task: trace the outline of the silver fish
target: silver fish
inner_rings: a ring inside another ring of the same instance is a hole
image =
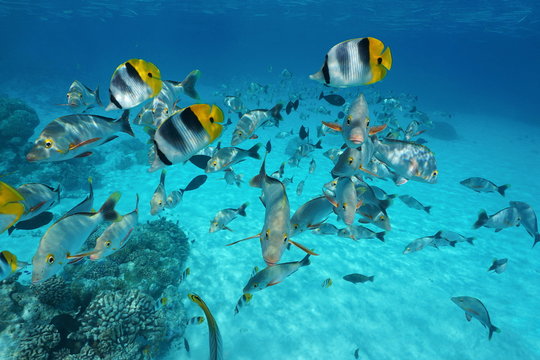
[[[327,200],[325,196],[321,196],[310,200],[299,207],[290,219],[291,227],[291,237],[305,231],[310,228],[315,228],[324,225],[323,223],[333,210],[333,205]]]
[[[227,230],[232,231],[227,225],[239,215],[245,217],[246,215],[245,209],[250,204],[246,202],[236,209],[232,208],[229,208],[218,211],[211,222],[209,232],[215,232],[221,230]]]
[[[321,235],[337,235],[338,229],[335,225],[328,223],[323,223],[318,227],[310,231],[314,234]]]
[[[380,232],[375,232],[363,226],[359,225],[351,225],[351,226],[339,230],[337,233],[338,236],[346,238],[350,238],[354,240],[367,239],[377,239],[383,242],[385,241],[384,237],[386,233],[384,231]]]
[[[414,209],[421,210],[422,210],[430,214],[430,212],[431,206],[425,206],[418,201],[418,200],[413,197],[409,195],[401,195],[400,194],[399,199],[409,207]]]
[[[511,201],[510,204],[513,207],[517,209],[520,218],[520,222],[526,230],[534,239],[533,248],[540,240],[540,235],[538,231],[538,226],[537,217],[533,209],[526,203],[518,201]]]
[[[503,209],[492,215],[488,216],[485,210],[482,210],[479,215],[477,221],[473,224],[473,228],[476,229],[481,227],[494,228],[496,232],[498,232],[505,228],[507,228],[515,226],[519,226],[521,219],[518,210],[514,207],[510,207]]]
[[[302,194],[305,182],[305,180],[301,180],[298,184],[297,186],[296,193],[297,196],[301,196]]]
[[[356,210],[362,203],[357,201],[357,195],[354,183],[352,181],[350,177],[340,177],[338,180],[335,193],[335,197],[333,197],[326,195],[327,199],[331,202],[338,217],[341,220],[347,225],[351,225],[354,221]]]
[[[251,278],[246,285],[243,290],[244,293],[251,293],[262,290],[270,286],[276,285],[295,272],[301,267],[310,265],[310,254],[307,254],[301,261],[284,263],[266,267],[266,268],[260,271]]]
[[[495,271],[498,275],[506,270],[506,268],[508,260],[507,258],[502,258],[504,259],[494,259],[492,264],[488,270],[489,271]]]
[[[67,104],[73,111],[77,111],[84,112],[91,108],[96,107],[103,107],[99,94],[99,87],[94,91],[87,87],[79,81],[75,80],[70,86],[67,95]]]
[[[58,118],[47,124],[35,141],[33,146],[26,156],[26,159],[31,162],[46,161],[60,161],[70,159],[77,157],[83,157],[91,155],[94,148],[117,138],[116,133],[122,132],[135,136],[129,124],[129,112],[125,111],[119,120],[117,120],[96,115],[87,115],[83,114],[69,115]]]
[[[211,173],[223,170],[244,160],[245,158],[250,157],[256,159],[260,159],[260,156],[258,152],[262,145],[263,144],[259,143],[247,150],[242,149],[235,147],[228,147],[222,148],[216,151],[208,161],[206,166],[205,173]]]
[[[257,129],[269,122],[273,122],[277,126],[282,119],[280,112],[283,106],[282,104],[278,104],[269,110],[264,109],[260,110],[252,110],[244,114],[238,121],[232,136],[231,145],[236,146],[247,139],[252,137]]]
[[[312,159],[309,166],[309,174],[313,174],[315,172],[316,168],[316,163],[314,159],[312,157]]]
[[[470,321],[473,317],[480,321],[483,326],[488,328],[489,332],[488,337],[490,341],[494,332],[500,332],[500,329],[495,326],[491,323],[490,317],[488,311],[480,300],[472,297],[466,296],[462,296],[458,297],[452,297],[451,300],[463,310],[464,310],[467,321]]]
[[[242,180],[242,175],[238,174],[236,174],[232,168],[228,168],[224,170],[225,174],[223,179],[225,180],[228,185],[235,185],[238,187],[240,187],[243,181]]]
[[[446,230],[442,230],[437,232],[434,236],[437,237],[443,238],[450,242],[456,242],[454,243],[463,242],[467,242],[471,244],[472,245],[474,245],[473,242],[476,239],[473,237],[466,237],[458,233],[451,231]]]
[[[472,177],[461,181],[460,184],[461,184],[477,192],[497,192],[503,196],[505,196],[505,192],[510,186],[509,184],[498,186],[492,182],[486,179],[479,177]]]
[[[428,236],[420,238],[414,240],[406,246],[402,254],[406,254],[422,250],[424,248],[429,245],[435,240],[435,236]]]
[[[18,221],[21,222],[35,217],[51,208],[60,202],[60,185],[55,189],[47,185],[38,183],[28,183],[20,186],[16,189],[23,198],[21,202],[25,206],[25,211]]]
[[[391,231],[391,226],[390,219],[385,210],[378,206],[373,204],[366,203],[361,205],[357,210],[357,212],[364,217],[358,221],[364,223],[371,223],[387,231]]]

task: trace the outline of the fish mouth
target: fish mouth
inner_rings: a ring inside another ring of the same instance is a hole
[[[355,144],[360,145],[362,144],[364,140],[363,136],[358,135],[354,135],[349,137],[349,141],[350,141]]]
[[[37,159],[35,155],[31,153],[30,153],[26,155],[26,160],[29,162],[33,162],[37,161]]]
[[[276,265],[277,261],[273,261],[266,258],[264,258],[264,260],[267,265],[268,266],[272,266]]]

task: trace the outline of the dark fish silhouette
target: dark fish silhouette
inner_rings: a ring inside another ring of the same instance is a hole
[[[322,99],[326,100],[329,104],[336,106],[342,106],[344,103],[345,105],[345,99],[341,96],[336,94],[324,95],[324,93],[322,91],[319,96],[319,100]]]
[[[36,229],[48,224],[52,220],[54,215],[50,212],[44,212],[30,219],[16,223],[16,224],[8,229],[8,234],[11,234],[15,229],[20,230],[31,230]]]

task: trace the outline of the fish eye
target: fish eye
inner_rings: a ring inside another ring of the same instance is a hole
[[[53,141],[50,139],[46,139],[44,144],[47,149],[51,148],[53,144]]]
[[[254,283],[253,286],[255,288],[259,287],[258,286],[258,283]]]
[[[266,239],[270,238],[269,237],[270,230],[267,230],[265,234]]]
[[[53,264],[55,262],[55,258],[53,254],[48,254],[46,258],[46,262],[49,264]]]
[[[347,125],[350,125],[352,116],[349,115],[347,118],[347,122],[346,120]]]
[[[294,224],[293,226],[295,230],[298,229],[299,225],[298,227],[298,224]]]
[[[160,200],[159,202],[158,202],[159,207],[160,206],[164,203]]]
[[[383,215],[382,215],[378,218],[382,221],[386,220],[385,219],[385,216]]]
[[[378,58],[377,59],[377,63],[380,64],[382,63],[382,58],[380,57]]]
[[[436,177],[438,175],[438,171],[437,170],[433,171],[432,176],[432,177]]]
[[[67,96],[68,100],[70,97],[70,93],[68,93]]]
[[[212,164],[213,167],[216,167],[217,165],[217,161],[214,161]]]
[[[214,123],[214,118],[212,117],[210,117],[209,120],[211,123]]]
[[[109,241],[107,241],[104,243],[105,247],[110,247],[111,246],[111,242]]]
[[[284,242],[286,243],[288,241],[288,237],[286,234],[284,237]]]
[[[347,205],[345,202],[342,206],[343,209],[346,209]]]
[[[370,120],[367,116],[366,118],[366,126],[369,126],[370,122]]]
[[[152,78],[153,76],[151,72],[149,72],[148,75],[148,77]]]
[[[353,162],[353,158],[351,157],[349,157],[348,160],[349,165],[351,165]]]

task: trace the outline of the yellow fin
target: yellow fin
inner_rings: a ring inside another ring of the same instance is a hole
[[[20,193],[12,187],[6,183],[0,181],[0,205],[7,203],[20,201],[24,199]]]
[[[13,254],[11,252],[4,250],[6,251],[2,251],[2,253],[4,257],[10,266],[12,272],[15,272],[18,268],[17,261],[17,257]]]
[[[24,212],[25,210],[23,203],[13,202],[12,203],[8,203],[3,206],[0,206],[0,215],[10,216],[14,219],[2,229],[1,227],[0,229],[0,233],[1,233],[15,224],[20,218]]]

